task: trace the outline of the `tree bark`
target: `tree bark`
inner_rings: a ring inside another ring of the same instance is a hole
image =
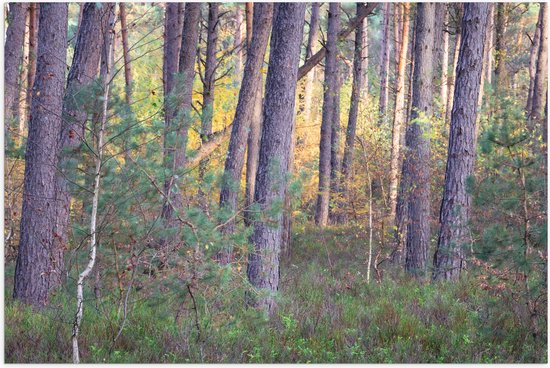
[[[342,200],[344,204],[349,203],[349,184],[352,179],[352,171],[354,148],[356,133],[356,129],[361,92],[361,88],[364,84],[364,76],[366,75],[363,69],[364,64],[363,59],[364,54],[363,51],[366,46],[365,41],[365,36],[364,32],[366,27],[359,27],[356,29],[353,68],[353,78],[347,127],[344,154],[342,164],[341,182],[340,187],[342,191]],[[347,222],[347,213],[344,211],[341,217],[342,222]],[[361,6],[358,3],[357,7]]]
[[[339,209],[340,205],[339,191],[341,163],[340,156],[340,132],[341,128],[340,105],[340,92],[344,77],[343,73],[338,71],[338,66],[337,64],[336,80],[336,89],[334,97],[334,109],[331,121],[330,163],[330,193],[329,216],[330,222],[334,223],[338,222]]]
[[[248,294],[247,301],[250,306],[263,309],[270,315],[274,312],[276,305],[273,293],[279,289],[279,258],[281,238],[281,210],[274,214],[272,208],[283,201],[288,170],[288,162],[295,111],[295,95],[305,12],[305,3],[279,3],[277,9],[270,47],[270,57],[266,85],[265,106],[263,116],[264,124],[262,134],[258,172],[256,182],[255,200],[259,205],[264,219],[254,222],[254,230],[251,238],[255,250],[250,254],[247,273],[249,281],[258,293]]]
[[[224,173],[220,195],[220,208],[227,213],[223,216],[230,217],[237,212],[237,203],[248,135],[251,121],[256,110],[257,103],[256,98],[258,89],[261,89],[261,68],[263,64],[271,27],[273,8],[273,4],[265,3],[256,3],[254,10],[253,32],[250,50],[247,57],[236,110],[233,121],[230,141],[225,163]],[[216,257],[221,263],[226,264],[231,261],[232,246],[229,246]],[[235,230],[235,221],[233,220],[221,229],[224,234],[233,234]]]
[[[364,18],[362,27],[363,29],[363,34],[361,42],[362,52],[361,56],[362,62],[362,70],[363,74],[362,83],[360,87],[361,94],[364,95],[368,94],[369,90],[369,77],[368,72],[369,60],[368,37],[368,18]],[[362,94],[364,90],[365,94]]]
[[[392,146],[391,151],[389,201],[390,205],[390,221],[395,224],[396,220],[397,195],[399,179],[399,175],[401,171],[400,165],[401,145],[401,136],[407,113],[407,107],[405,103],[405,73],[407,61],[407,53],[409,41],[409,14],[410,4],[403,2],[403,23],[401,48],[399,54],[399,59],[397,79],[396,84],[397,88],[396,93],[396,102],[394,114],[394,119],[392,133]]]
[[[133,82],[131,68],[131,61],[129,53],[128,27],[126,17],[126,4],[122,1],[119,5],[119,13],[120,17],[121,29],[123,52],[124,67],[125,83],[125,91],[126,103],[131,106],[132,103],[132,84]]]
[[[30,109],[32,97],[32,91],[36,73],[36,65],[38,33],[38,17],[40,8],[38,3],[29,3],[29,44],[28,55],[27,78],[27,84],[26,101],[25,105],[27,110],[24,118],[20,120],[19,133],[22,135],[24,131],[26,123],[30,120]]]
[[[548,58],[548,12],[546,3],[540,3],[540,19],[541,17],[540,30],[541,36],[540,40],[535,77],[533,85],[532,102],[532,110],[530,116],[531,120],[539,123],[546,129],[546,122],[544,110],[547,97],[547,88],[548,72],[547,68]],[[544,134],[544,139],[546,142],[546,134]]]
[[[389,83],[390,52],[390,44],[389,40],[390,36],[390,19],[391,15],[390,11],[391,7],[391,3],[385,3],[384,6],[383,31],[382,42],[382,47],[380,67],[381,68],[380,75],[380,87],[379,110],[379,126],[384,121],[387,113],[387,107],[389,99]]]
[[[57,233],[52,231],[56,218],[55,206],[56,190],[55,184],[56,150],[51,148],[56,146],[62,123],[61,114],[65,89],[65,65],[67,46],[68,5],[60,3],[41,3],[40,25],[38,35],[37,76],[32,100],[31,113],[25,158],[25,166],[22,214],[20,228],[20,241],[16,265],[13,298],[36,307],[43,307],[48,301],[48,293],[61,284],[63,270],[63,251],[53,243]]]
[[[497,3],[496,30],[495,55],[495,61],[496,67],[495,71],[496,87],[497,93],[502,92],[507,88],[507,73],[506,66],[507,52],[505,36],[507,30],[508,14],[508,4],[504,3]]]
[[[311,15],[309,25],[308,41],[306,49],[306,60],[312,57],[314,48],[315,49],[318,42],[319,24],[320,3],[311,3]],[[313,85],[316,73],[314,68],[313,71],[308,74],[304,88],[304,121],[311,122],[311,111],[312,95]]]
[[[57,240],[61,249],[67,247],[69,238],[70,208],[72,196],[71,190],[73,179],[77,172],[77,167],[80,161],[80,149],[85,140],[85,130],[88,113],[94,110],[96,100],[90,98],[98,70],[104,36],[109,32],[109,20],[114,10],[114,3],[106,3],[99,6],[94,3],[85,3],[83,13],[83,17],[77,38],[73,59],[67,80],[67,87],[63,103],[63,123],[61,133],[58,138],[57,151],[59,156],[58,161],[58,173],[56,181],[57,199],[57,218],[55,231],[58,235]]]
[[[183,188],[177,184],[185,169],[186,151],[189,127],[193,121],[192,102],[193,85],[195,74],[195,62],[197,54],[199,31],[200,3],[185,3],[185,14],[181,36],[181,45],[179,49],[178,74],[177,79],[173,80],[174,85],[167,96],[169,104],[173,104],[173,115],[169,121],[165,119],[166,126],[165,130],[164,155],[164,164],[169,173],[165,181],[165,193],[167,197],[163,205],[161,216],[165,223],[166,228],[177,229],[176,217],[175,212],[183,211]],[[167,13],[167,22],[166,42],[176,42],[179,35],[179,15],[173,20],[168,18],[171,16]],[[170,66],[166,66],[166,73],[174,76],[173,65],[176,57],[171,53],[178,47],[170,44]],[[175,5],[170,4],[172,9],[172,15],[175,11]],[[166,239],[161,239],[161,245],[165,246]],[[178,12],[181,8],[181,4],[178,4]],[[172,239],[178,238],[175,235]]]
[[[449,46],[449,34],[447,30],[448,18],[448,13],[446,3],[441,5],[444,9],[444,17],[442,33],[442,39],[443,43],[441,56],[442,56],[441,63],[442,67],[441,72],[441,78],[440,99],[442,110],[442,116],[446,116],[446,109],[448,90],[448,80]]]
[[[242,35],[241,28],[243,19],[242,18],[242,9],[240,3],[236,3],[235,6],[235,26],[234,46],[236,49],[237,58],[236,65],[235,69],[236,75],[240,75],[243,67],[243,54]]]
[[[405,268],[408,273],[415,275],[422,275],[425,269],[430,241],[430,146],[430,123],[433,113],[432,99],[433,93],[434,49],[435,5],[428,3],[418,3],[417,8],[414,53],[414,64],[412,92],[412,104],[410,121],[407,127],[405,151],[400,192],[407,207],[407,224],[405,250]]]
[[[23,58],[23,47],[25,32],[26,15],[29,4],[23,3],[9,3],[8,22],[4,52],[5,57],[4,66],[4,80],[5,84],[4,111],[5,136],[7,139],[11,124],[18,122],[19,112],[19,92],[20,88],[19,71]]]
[[[338,34],[340,25],[340,7],[339,3],[329,3],[329,12],[326,50],[325,71],[325,85],[323,99],[323,106],[320,145],[319,168],[319,192],[317,197],[317,201],[315,219],[316,224],[323,227],[327,225],[329,213],[330,189],[331,157],[332,129],[332,122],[334,118],[335,105],[338,86],[337,73]]]
[[[461,36],[460,21],[459,21],[456,28],[455,45],[451,74],[449,79],[447,96],[446,103],[446,109],[445,121],[447,124],[450,123],[451,118],[451,114],[453,106],[453,101],[455,85],[456,77],[456,70],[458,62],[459,52],[460,47],[461,43]],[[456,4],[457,14],[457,18],[461,19],[462,8],[462,4]]]
[[[539,11],[538,21],[537,22],[534,35],[532,40],[532,44],[530,53],[529,72],[530,80],[526,110],[528,115],[530,115],[532,111],[532,99],[533,95],[534,83],[536,77],[537,61],[540,46],[541,36],[542,6]]]
[[[464,254],[463,247],[468,246],[471,240],[468,225],[471,198],[467,191],[467,186],[473,174],[476,150],[475,141],[476,109],[481,77],[484,40],[486,34],[485,29],[489,11],[489,3],[465,3],[464,8],[464,14],[461,27],[462,41],[460,49],[453,108],[451,118],[450,134],[446,169],[444,194],[440,214],[440,227],[437,247],[434,257],[434,270],[432,275],[434,280],[458,280],[461,270],[464,266]]]

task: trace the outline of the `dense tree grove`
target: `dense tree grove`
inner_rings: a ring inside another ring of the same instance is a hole
[[[4,8],[4,203],[5,362],[14,363],[186,363],[306,363],[446,363],[547,362],[547,197],[548,9],[544,3],[5,3]]]

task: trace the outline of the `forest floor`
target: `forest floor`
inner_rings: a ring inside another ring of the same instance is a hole
[[[211,280],[194,287],[195,310],[183,287],[174,292],[147,293],[147,286],[132,294],[123,331],[115,344],[111,343],[120,328],[123,311],[107,296],[96,303],[91,292],[85,309],[80,340],[82,363],[123,363],[233,362],[268,363],[272,362],[361,363],[492,363],[547,362],[546,330],[536,344],[527,326],[501,297],[481,289],[475,276],[467,275],[457,284],[433,284],[408,278],[402,272],[388,269],[381,282],[376,282],[373,273],[369,284],[366,279],[367,237],[361,228],[331,228],[321,231],[312,226],[296,226],[292,255],[282,263],[280,296],[276,315],[268,321],[257,312],[243,308],[246,267],[233,267],[228,282],[219,287]],[[11,296],[13,284],[13,264],[7,264],[5,275],[5,361],[9,363],[40,362],[54,363],[71,361],[71,333],[75,302],[69,291],[54,297],[49,308],[37,313],[14,302]]]

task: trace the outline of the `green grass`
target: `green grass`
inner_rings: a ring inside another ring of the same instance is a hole
[[[382,283],[366,282],[366,243],[357,228],[333,228],[320,232],[311,227],[294,228],[295,234],[291,259],[283,261],[277,315],[269,320],[256,311],[243,309],[246,271],[233,269],[228,282],[218,285],[215,277],[196,286],[195,296],[198,307],[200,337],[197,331],[192,304],[183,287],[172,286],[168,289],[161,283],[153,283],[133,293],[124,330],[115,345],[111,346],[122,318],[113,297],[107,295],[96,305],[90,290],[85,308],[80,341],[82,363],[123,363],[241,362],[262,363],[280,362],[321,363],[345,362],[354,363],[472,363],[547,362],[546,329],[536,345],[526,325],[503,300],[479,288],[474,277],[466,275],[458,284],[434,284],[410,279],[398,270],[388,270]],[[70,340],[75,301],[70,288],[54,297],[50,308],[37,313],[14,302],[11,298],[13,267],[9,265],[6,272],[5,341],[5,360],[10,363],[19,362],[59,363],[72,361]],[[180,317],[176,323],[175,317],[179,309]]]

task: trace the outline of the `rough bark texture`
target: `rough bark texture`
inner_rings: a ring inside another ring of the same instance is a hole
[[[185,14],[181,36],[181,47],[179,48],[178,75],[174,83],[173,88],[168,96],[169,104],[173,104],[175,114],[165,128],[164,157],[164,164],[169,173],[165,181],[165,191],[167,197],[162,210],[162,217],[169,227],[174,227],[175,211],[183,211],[183,202],[182,187],[177,184],[178,179],[185,168],[186,150],[188,134],[188,129],[193,119],[192,110],[192,91],[195,74],[195,64],[199,33],[200,3],[185,3]],[[176,28],[174,32],[167,32],[167,38],[177,37],[180,29]],[[167,19],[177,23],[180,19],[178,15],[176,20]],[[170,28],[179,26],[170,24]],[[173,54],[169,57],[175,58]],[[173,44],[171,48],[176,48]]]
[[[388,101],[389,99],[389,82],[388,84],[390,61],[390,44],[389,40],[390,36],[390,19],[391,15],[390,10],[391,3],[385,3],[384,6],[383,31],[382,42],[382,48],[380,66],[380,87],[379,110],[380,117],[379,124],[381,124],[386,118]]]
[[[508,15],[508,3],[498,3],[497,5],[496,27],[495,58],[495,70],[496,88],[497,92],[506,90],[507,81],[507,68],[506,70],[507,49],[505,35],[507,29]]]
[[[535,79],[533,84],[532,103],[532,110],[530,116],[532,120],[540,123],[546,127],[544,110],[547,97],[547,86],[548,72],[547,68],[548,60],[548,12],[546,3],[540,3],[541,22],[540,27],[541,36],[535,74]],[[546,139],[546,134],[544,134],[544,139]]]
[[[131,60],[129,54],[128,26],[126,19],[126,4],[122,1],[119,5],[119,11],[121,27],[122,42],[123,50],[124,67],[125,83],[125,91],[126,103],[130,105],[132,104],[132,83]]]
[[[271,42],[269,66],[266,82],[266,91],[263,118],[264,123],[261,142],[260,155],[255,194],[255,199],[263,213],[263,219],[255,222],[251,239],[254,245],[254,251],[250,254],[247,274],[250,282],[259,292],[248,295],[248,305],[266,310],[270,315],[274,312],[276,305],[273,293],[279,289],[279,258],[281,238],[281,226],[282,212],[270,210],[282,203],[286,187],[286,178],[288,171],[288,162],[295,111],[295,97],[300,50],[302,38],[306,3],[280,3],[275,17]]]
[[[363,32],[361,43],[362,52],[361,56],[363,77],[360,89],[362,95],[366,95],[369,90],[369,79],[368,72],[369,60],[368,37],[368,18],[364,18],[362,26]]]
[[[8,22],[4,52],[4,80],[5,84],[4,97],[4,113],[5,137],[8,137],[8,133],[11,123],[18,122],[19,110],[19,74],[19,69],[22,63],[23,53],[23,47],[25,32],[25,27],[28,4],[22,3],[9,3]]]
[[[410,4],[404,2],[403,7],[403,23],[401,48],[399,52],[399,58],[397,78],[396,102],[394,114],[394,119],[392,133],[392,143],[390,169],[389,204],[390,206],[390,222],[395,223],[396,218],[397,196],[399,177],[401,170],[400,166],[401,144],[402,138],[401,138],[403,126],[405,122],[407,111],[407,107],[405,103],[405,73],[407,62],[407,55],[409,35],[409,12]]]
[[[312,3],[311,8],[311,15],[309,25],[308,41],[306,49],[306,60],[311,58],[318,42],[319,26],[319,21],[320,3]],[[311,121],[311,108],[313,84],[316,76],[315,69],[310,73],[308,74],[304,88],[304,120],[308,122]]]
[[[341,128],[340,107],[340,92],[344,77],[342,71],[338,72],[338,68],[337,66],[336,79],[336,89],[334,97],[334,109],[331,121],[331,132],[330,155],[330,192],[331,198],[329,206],[329,218],[330,222],[335,223],[338,221],[338,207],[340,207],[339,198],[339,179],[341,167],[340,152],[340,132]]]
[[[55,149],[62,124],[61,115],[65,85],[65,66],[67,37],[68,5],[60,3],[41,3],[40,26],[38,35],[37,76],[34,95],[32,99],[31,116],[25,158],[25,166],[22,215],[20,227],[20,241],[16,265],[14,285],[14,298],[37,307],[42,307],[47,303],[50,290],[60,285],[63,271],[63,251],[55,245],[54,239],[57,235],[53,231],[56,215],[55,199],[56,195],[55,181],[57,156]]]
[[[342,170],[340,187],[342,191],[342,197],[343,203],[349,203],[349,184],[352,178],[352,169],[354,149],[358,112],[361,94],[361,88],[364,84],[365,73],[363,69],[363,51],[366,46],[365,42],[364,33],[366,27],[359,27],[356,29],[355,40],[354,58],[353,65],[353,78],[349,112],[343,160],[342,161]],[[345,211],[341,217],[342,222],[347,222],[347,217]]]
[[[317,201],[315,219],[316,224],[320,226],[327,226],[329,211],[330,189],[331,155],[332,129],[332,122],[334,118],[335,104],[335,97],[337,94],[337,63],[336,63],[338,48],[337,44],[340,19],[340,7],[339,3],[329,3],[329,9],[328,28],[327,35],[325,69],[325,85],[323,99],[323,106],[320,145],[319,168],[319,192],[317,197]]]
[[[66,247],[69,237],[70,207],[72,195],[71,190],[71,180],[77,172],[77,167],[80,161],[80,149],[85,137],[85,128],[88,115],[95,107],[95,99],[90,98],[91,91],[98,69],[104,37],[109,30],[109,19],[114,10],[114,3],[105,3],[99,6],[95,3],[85,3],[83,11],[83,15],[77,38],[73,59],[67,80],[67,87],[63,103],[63,123],[57,146],[59,154],[57,182],[57,225],[55,230],[59,237],[60,247]]]
[[[416,275],[422,274],[425,270],[430,240],[430,122],[433,113],[432,98],[433,94],[434,48],[435,5],[430,3],[418,3],[417,8],[414,53],[414,66],[412,92],[412,104],[410,121],[407,127],[405,151],[401,184],[401,192],[407,208],[407,224],[405,250],[405,268],[407,272]]]
[[[237,210],[237,203],[248,135],[251,121],[255,112],[257,104],[256,98],[258,89],[261,89],[261,68],[263,64],[271,27],[273,8],[273,4],[263,3],[256,3],[254,9],[253,33],[250,50],[245,65],[244,74],[232,127],[230,142],[225,162],[224,176],[220,193],[220,207],[226,211],[228,216],[232,216]],[[228,263],[231,259],[231,246],[219,254],[218,258],[221,263]],[[235,230],[235,222],[233,219],[221,230],[226,234],[232,234]]]
[[[476,109],[481,77],[485,28],[489,11],[489,3],[465,3],[464,8],[464,15],[462,19],[462,41],[460,49],[453,108],[452,111],[444,194],[440,214],[440,227],[437,247],[434,257],[434,263],[433,280],[457,280],[464,265],[464,256],[463,247],[469,244],[471,240],[468,226],[471,197],[467,192],[467,183],[474,172],[475,152],[475,137]]]

